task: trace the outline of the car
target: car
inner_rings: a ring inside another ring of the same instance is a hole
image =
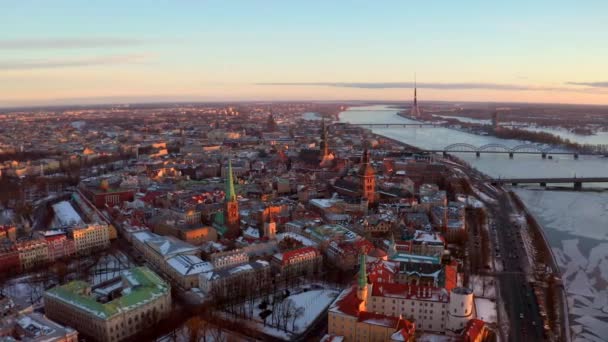
[[[532,321],[532,325],[535,326],[536,326],[536,321]]]
[[[521,320],[522,319],[524,318],[524,314],[522,313],[521,312],[519,316]]]

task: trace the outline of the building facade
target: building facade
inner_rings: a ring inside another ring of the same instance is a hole
[[[281,275],[286,278],[305,276],[311,277],[321,271],[322,263],[322,256],[319,250],[313,247],[304,247],[293,250],[274,254],[271,262],[274,268],[278,270]]]
[[[22,242],[16,244],[16,248],[18,252],[20,265],[21,270],[27,270],[39,266],[46,264],[49,260],[48,246],[45,240],[40,239],[33,240]]]
[[[108,247],[110,243],[110,235],[108,226],[104,224],[90,224],[85,227],[74,228],[69,232],[74,241],[75,251],[79,254],[85,254]]]
[[[171,295],[170,286],[154,273],[145,267],[138,267],[122,273],[116,284],[111,284],[103,288],[93,288],[85,282],[75,281],[49,290],[44,294],[45,308],[46,315],[51,319],[74,328],[84,335],[96,340],[112,342],[124,340],[153,325],[170,314],[171,310]]]

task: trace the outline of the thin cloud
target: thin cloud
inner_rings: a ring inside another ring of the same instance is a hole
[[[69,49],[92,48],[128,47],[142,45],[147,43],[150,41],[139,39],[111,37],[96,37],[92,38],[71,38],[49,39],[0,39],[0,50],[23,50],[46,49]]]
[[[53,60],[39,59],[41,60],[18,60],[0,61],[0,70],[20,70],[43,69],[82,67],[105,65],[127,64],[134,63],[138,63],[146,60],[149,56],[129,54],[131,55],[113,55],[78,59],[62,60],[57,59]]]
[[[498,90],[512,90],[516,91],[529,90],[566,90],[565,88],[549,87],[537,87],[522,85],[491,83],[428,83],[423,82],[415,84],[419,88],[449,90],[468,90],[475,89]],[[292,86],[324,86],[350,88],[377,89],[402,88],[414,88],[414,82],[299,82],[283,83],[279,82],[277,83],[257,83],[257,85]]]
[[[583,86],[593,87],[597,87],[601,88],[608,87],[608,81],[606,82],[567,82],[566,84],[570,85]]]

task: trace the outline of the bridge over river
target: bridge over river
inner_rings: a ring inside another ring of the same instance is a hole
[[[500,178],[490,179],[486,181],[493,185],[498,186],[506,184],[516,185],[521,184],[538,184],[541,186],[545,186],[548,184],[559,184],[570,183],[574,185],[574,189],[578,190],[582,189],[582,183],[608,183],[608,177],[565,177],[553,178],[546,177],[542,178]]]
[[[581,155],[595,155],[602,156],[602,153],[598,153],[582,151],[564,150],[551,147],[544,148],[535,144],[523,144],[511,147],[501,144],[493,143],[480,146],[476,146],[465,143],[455,143],[440,149],[424,150],[424,152],[442,153],[446,155],[450,153],[475,153],[476,157],[480,157],[482,153],[497,153],[508,154],[510,158],[514,158],[514,154],[534,154],[539,155],[544,159],[553,155],[572,155],[576,160]]]

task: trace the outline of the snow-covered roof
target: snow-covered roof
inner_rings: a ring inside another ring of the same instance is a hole
[[[82,224],[84,223],[79,215],[68,201],[62,201],[52,205],[53,210],[55,214],[55,220],[59,226],[70,226]]]
[[[213,266],[211,263],[203,261],[199,257],[192,255],[177,255],[167,260],[168,265],[178,272],[180,274],[185,276],[188,275],[194,275],[206,272],[209,272],[213,270]]]
[[[133,234],[133,238],[143,243],[165,258],[167,259],[178,254],[196,254],[198,249],[197,247],[171,236],[161,236],[147,231],[144,231]]]

